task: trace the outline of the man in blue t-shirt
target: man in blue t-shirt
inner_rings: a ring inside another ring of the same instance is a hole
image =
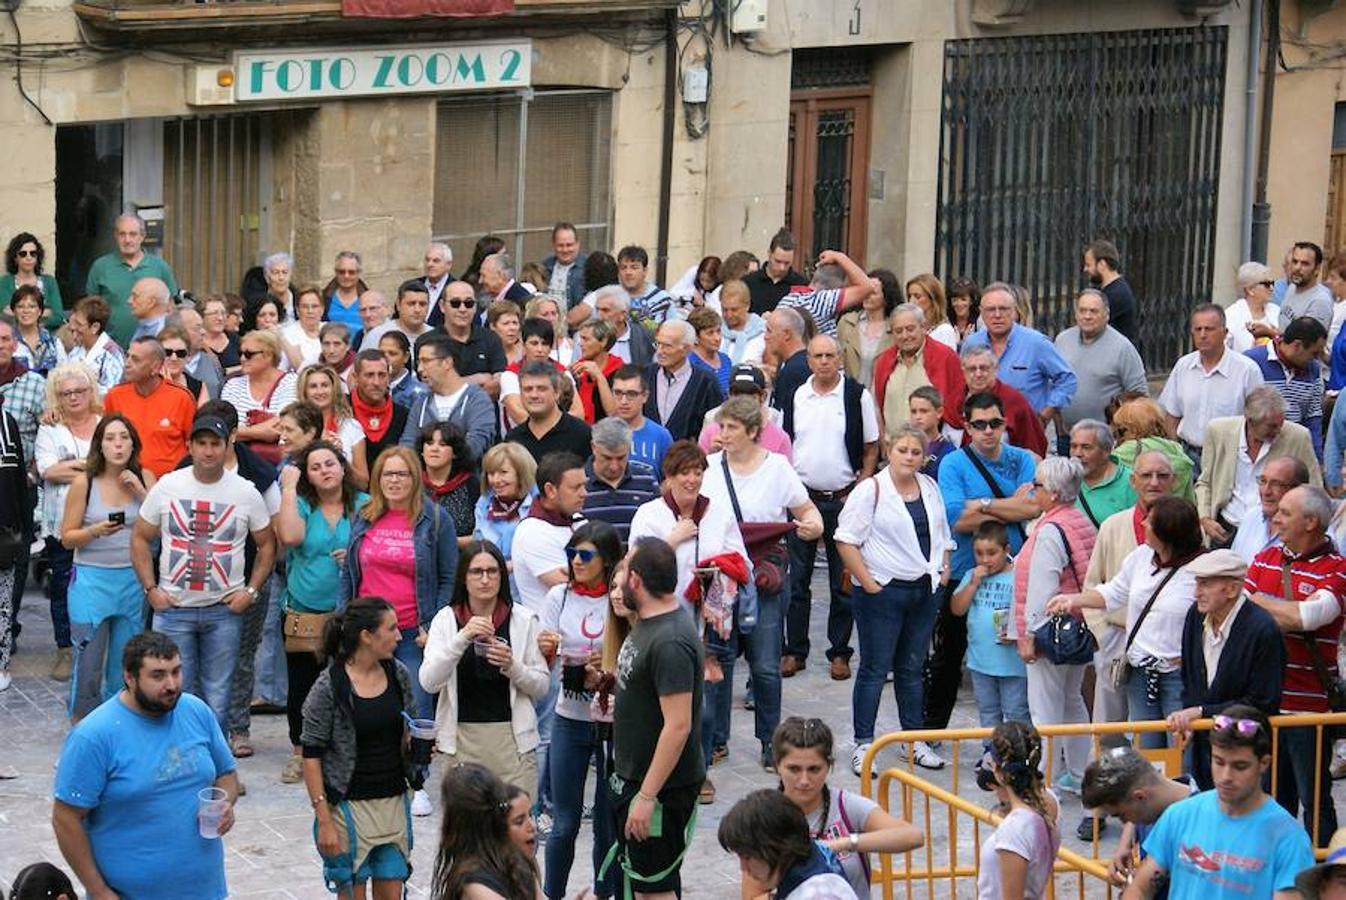
[[[1169,879],[1168,897],[1172,900],[1216,900],[1251,897],[1296,900],[1295,874],[1313,864],[1314,858],[1307,834],[1294,818],[1261,789],[1271,762],[1271,730],[1266,716],[1254,707],[1235,704],[1216,717],[1211,734],[1211,769],[1216,788],[1168,806],[1142,844],[1146,855],[1122,900],[1147,900],[1154,897],[1164,875]]]
[[[624,365],[612,374],[611,385],[615,407],[612,413],[624,421],[632,430],[631,460],[649,465],[654,473],[656,481],[662,480],[662,460],[673,440],[669,431],[661,424],[646,418],[643,413],[645,403],[648,398],[649,387],[644,371],[635,365]]]
[[[182,663],[177,645],[163,633],[147,632],[131,638],[123,654],[124,689],[76,725],[66,738],[56,772],[52,821],[59,848],[93,900],[117,896],[126,900],[218,900],[227,896],[222,840],[201,836],[198,793],[213,786],[222,790],[215,831],[221,836],[231,829],[239,786],[234,759],[214,715],[204,701],[182,691]]]

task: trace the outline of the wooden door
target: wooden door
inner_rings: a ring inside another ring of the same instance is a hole
[[[826,249],[840,249],[863,266],[866,234],[866,210],[870,120],[870,90],[849,88],[831,91],[819,90],[794,92],[790,109],[787,185],[787,226],[797,238],[796,269],[810,273],[819,254]]]

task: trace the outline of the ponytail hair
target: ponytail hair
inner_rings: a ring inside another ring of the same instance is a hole
[[[773,757],[779,762],[790,750],[815,750],[830,767],[834,763],[833,736],[831,729],[822,719],[790,716],[780,722],[772,738]]]
[[[346,662],[360,646],[361,633],[374,631],[379,628],[386,613],[395,611],[393,607],[385,598],[374,596],[361,596],[352,600],[343,611],[332,616],[325,625],[322,637],[321,656],[324,661]]]
[[[999,770],[1001,783],[1023,802],[1041,815],[1049,828],[1054,827],[1054,820],[1049,811],[1043,774],[1040,767],[1043,759],[1042,739],[1032,724],[1011,720],[996,726],[991,737],[991,757]]]

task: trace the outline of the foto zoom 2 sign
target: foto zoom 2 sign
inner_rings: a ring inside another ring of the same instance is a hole
[[[528,87],[531,80],[531,41],[360,49],[314,49],[268,53],[242,52],[234,54],[235,98],[237,102],[395,94],[453,92]]]

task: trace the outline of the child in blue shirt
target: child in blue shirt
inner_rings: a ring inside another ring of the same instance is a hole
[[[968,645],[966,663],[971,672],[980,725],[992,728],[1008,720],[1030,722],[1025,664],[1019,656],[1015,642],[1004,635],[1012,611],[1014,584],[1008,532],[1003,523],[988,521],[979,526],[973,537],[974,568],[965,573],[950,600],[950,609],[955,615],[967,617]]]

